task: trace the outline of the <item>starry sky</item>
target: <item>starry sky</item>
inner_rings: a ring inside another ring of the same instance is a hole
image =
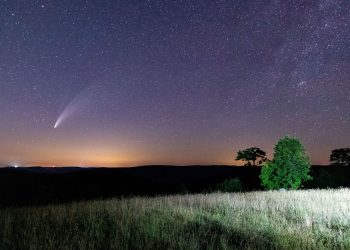
[[[234,160],[236,150],[254,146],[262,148],[271,157],[274,145],[279,138],[287,134],[301,138],[313,164],[328,164],[331,149],[350,146],[350,0],[257,0],[253,1],[225,0],[150,0],[76,1],[56,0],[47,1],[1,0],[0,5],[0,165],[91,166],[132,166],[150,164],[240,164]]]

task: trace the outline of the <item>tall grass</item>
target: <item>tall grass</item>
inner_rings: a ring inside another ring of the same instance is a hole
[[[320,190],[275,192],[259,192],[224,194],[218,193],[195,195],[182,195],[151,198],[137,198],[84,202],[61,205],[53,205],[37,207],[4,209],[0,209],[0,249],[7,249],[243,249],[350,249],[350,189],[341,189],[339,190]]]

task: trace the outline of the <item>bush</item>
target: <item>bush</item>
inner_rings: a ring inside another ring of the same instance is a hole
[[[311,167],[309,159],[305,152],[304,147],[298,139],[286,136],[278,141],[275,147],[274,159],[265,163],[262,168],[260,178],[262,182],[262,185],[268,189],[279,189],[283,188],[288,189],[296,189],[302,186],[302,182],[312,179],[309,173]]]
[[[217,185],[216,189],[217,191],[226,192],[233,192],[240,191],[244,188],[242,188],[242,184],[239,178],[237,176],[236,178],[230,179],[228,179],[221,183]]]
[[[334,171],[332,172],[328,171],[325,169],[320,169],[317,176],[314,176],[314,182],[316,183],[316,187],[321,188],[334,188],[340,186],[338,182],[340,179],[337,180],[335,176],[334,175]]]

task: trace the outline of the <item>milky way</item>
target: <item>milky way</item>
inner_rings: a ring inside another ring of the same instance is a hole
[[[303,142],[314,164],[327,164],[331,149],[350,146],[350,0],[302,1],[205,1],[141,1],[1,1],[0,6],[0,163],[71,165],[80,163],[83,158],[86,165],[96,164],[112,166],[147,164],[234,164],[234,152],[244,147],[259,146],[271,155],[275,141],[286,134],[299,137]],[[95,90],[93,97],[84,102],[84,114],[78,115],[58,129],[52,129],[63,107],[91,85]]]

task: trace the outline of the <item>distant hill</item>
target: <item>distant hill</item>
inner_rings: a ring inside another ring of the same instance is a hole
[[[38,167],[18,168],[10,167],[0,168],[0,206],[36,204],[90,199],[140,195],[154,195],[171,194],[185,192],[195,193],[202,192],[207,192],[226,179],[233,178],[239,178],[245,191],[261,190],[259,175],[261,167],[213,166],[156,166],[144,166],[129,168],[90,168],[68,167],[60,168]],[[327,187],[350,186],[350,171],[345,168],[337,168],[325,166],[313,166],[311,174],[314,178],[311,182],[307,183],[306,188],[322,188]]]
[[[32,167],[16,167],[18,168],[12,167],[5,167],[5,169],[8,169],[16,172],[29,173],[43,173],[52,174],[67,173],[77,171],[82,171],[87,168],[73,167],[46,167],[34,166]]]

